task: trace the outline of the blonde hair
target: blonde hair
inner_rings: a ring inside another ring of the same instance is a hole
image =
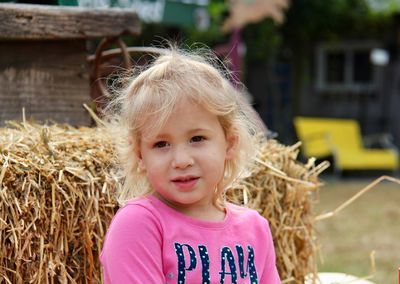
[[[225,200],[225,190],[231,186],[241,174],[245,172],[249,162],[256,153],[256,149],[254,141],[256,134],[263,130],[263,125],[254,111],[246,101],[243,94],[226,79],[229,74],[226,69],[215,67],[217,62],[216,57],[209,54],[205,55],[200,55],[193,52],[188,52],[175,48],[161,49],[161,54],[150,64],[136,75],[132,75],[127,84],[110,103],[106,110],[109,129],[118,140],[116,144],[124,181],[122,186],[117,192],[117,199],[120,204],[124,204],[129,200],[152,192],[152,187],[148,184],[145,174],[138,169],[138,146],[143,130],[158,131],[167,120],[177,104],[183,96],[217,116],[226,135],[235,135],[239,138],[235,157],[225,163],[224,177],[217,186],[214,202],[218,207],[223,207]],[[148,124],[150,117],[153,122],[155,117],[156,124]]]

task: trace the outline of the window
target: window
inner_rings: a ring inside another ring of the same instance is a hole
[[[355,51],[353,54],[354,59],[353,62],[353,74],[352,78],[355,83],[367,84],[373,81],[373,68],[372,64],[370,60],[370,51],[366,51],[360,50],[362,51]]]
[[[326,55],[326,64],[328,68],[327,67],[326,74],[326,80],[328,84],[344,84],[345,80],[344,76],[345,72],[344,73],[345,67],[345,54],[342,52],[334,51],[332,52],[327,52]]]
[[[370,53],[372,49],[377,47],[377,44],[369,42],[364,43],[353,43],[327,44],[321,45],[317,47],[316,58],[316,86],[318,91],[325,92],[348,93],[360,93],[371,92],[376,89],[377,81],[377,67],[372,64],[370,58]]]

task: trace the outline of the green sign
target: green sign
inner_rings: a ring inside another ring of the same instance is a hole
[[[134,9],[138,13],[139,17],[143,22],[150,23],[156,23],[181,26],[194,26],[200,29],[207,29],[209,25],[209,16],[207,11],[208,1],[210,0],[58,0],[60,5],[71,6],[91,7],[95,8],[114,7],[130,9]]]

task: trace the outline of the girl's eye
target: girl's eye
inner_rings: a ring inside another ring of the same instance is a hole
[[[205,138],[204,136],[195,136],[193,137],[192,137],[190,141],[193,142],[200,142],[206,139]]]
[[[153,146],[155,148],[162,148],[168,146],[168,143],[165,141],[158,141],[160,142],[156,142]]]

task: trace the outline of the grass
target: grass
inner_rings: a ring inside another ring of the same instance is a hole
[[[400,184],[384,182],[377,185],[339,213],[333,217],[320,221],[316,225],[317,235],[321,248],[321,257],[324,261],[319,261],[318,268],[319,272],[341,272],[363,277],[371,274],[370,252],[375,251],[376,272],[372,281],[378,284],[398,284],[398,269],[400,265]],[[374,178],[350,179],[338,180],[340,179],[325,178],[325,183],[320,192],[320,200],[315,209],[316,214],[325,213],[333,210],[360,190],[374,180]]]

